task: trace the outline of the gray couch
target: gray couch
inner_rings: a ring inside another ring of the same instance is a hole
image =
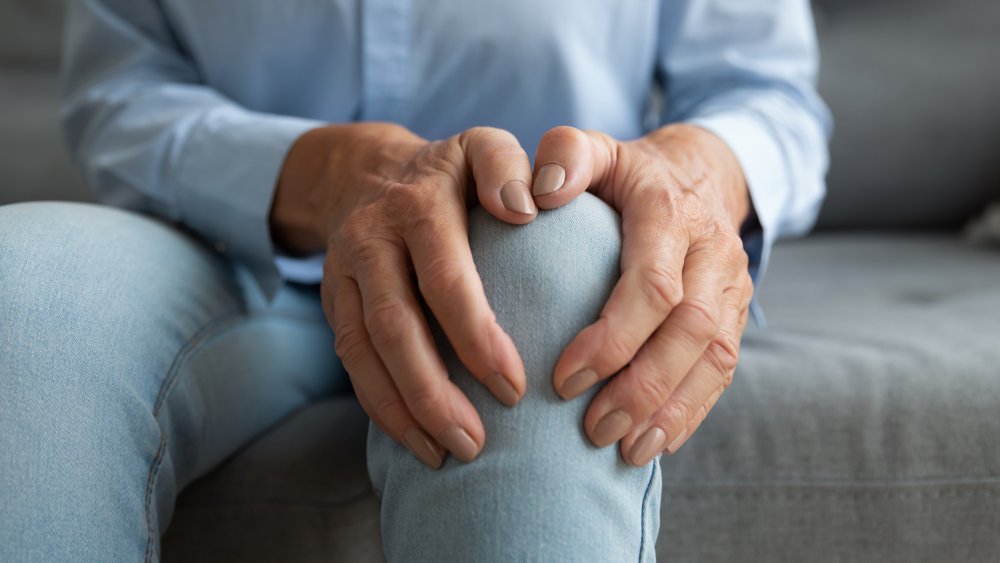
[[[815,235],[779,245],[759,295],[771,325],[766,329],[748,329],[737,379],[694,439],[664,463],[664,497],[659,555],[669,561],[997,561],[1000,551],[1000,248],[971,245],[960,236],[960,226],[1000,195],[1000,5],[994,0],[966,0],[944,3],[927,0],[823,0],[816,5],[824,55],[821,89],[837,117],[827,201]],[[167,561],[379,561],[378,507],[367,480],[364,462],[365,417],[352,399],[341,396],[296,412],[183,493],[162,547]],[[59,0],[6,0],[0,4],[0,204],[32,199],[86,200],[90,198],[64,155],[57,128],[55,80],[60,10]]]

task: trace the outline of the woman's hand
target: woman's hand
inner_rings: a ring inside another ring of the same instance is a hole
[[[498,218],[515,224],[531,221],[537,213],[530,194],[531,170],[527,156],[514,137],[503,130],[475,128],[445,141],[429,142],[396,125],[372,123],[327,126],[308,132],[296,141],[285,162],[270,218],[275,239],[288,251],[305,253],[327,250],[322,291],[325,312],[335,334],[337,352],[346,367],[362,407],[381,430],[410,449],[423,462],[436,469],[443,461],[446,449],[465,462],[476,457],[484,444],[484,430],[479,416],[465,395],[450,381],[435,346],[415,290],[415,284],[465,366],[503,403],[513,407],[526,390],[524,367],[512,341],[496,322],[472,259],[467,232],[467,199],[478,196],[479,202]],[[468,194],[474,176],[478,194]]]
[[[621,457],[633,465],[644,465],[663,450],[672,453],[692,434],[732,380],[752,291],[747,260],[738,231],[749,211],[749,199],[740,165],[722,141],[707,131],[691,126],[674,124],[633,142],[622,143],[601,134],[562,127],[549,131],[538,146],[534,187],[536,206],[546,209],[563,205],[588,188],[621,213],[623,224],[622,274],[597,322],[585,328],[566,348],[555,369],[553,385],[563,398],[572,399],[603,379],[613,377],[594,399],[583,422],[592,443],[603,448],[621,439]]]

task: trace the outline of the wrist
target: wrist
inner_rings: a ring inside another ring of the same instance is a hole
[[[351,203],[359,193],[359,184],[391,176],[427,142],[401,126],[385,123],[354,123],[324,126],[307,131],[292,144],[280,172],[269,216],[272,238],[277,245],[290,253],[307,254],[325,251],[330,228],[335,224],[338,211]]]
[[[652,144],[657,152],[669,160],[672,165],[683,170],[696,190],[709,192],[707,199],[714,201],[724,215],[730,219],[738,231],[749,215],[751,208],[749,191],[742,168],[735,155],[721,139],[706,129],[688,124],[672,124],[660,128],[643,137],[643,141]]]

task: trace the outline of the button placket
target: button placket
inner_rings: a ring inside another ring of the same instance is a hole
[[[409,104],[412,92],[412,68],[410,63],[411,35],[411,0],[363,0],[362,19],[362,80],[363,90],[361,118],[365,120],[375,120],[405,123],[408,117]]]

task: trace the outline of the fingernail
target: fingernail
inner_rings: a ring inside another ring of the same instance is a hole
[[[404,433],[403,439],[404,445],[414,453],[420,460],[430,467],[435,469],[439,468],[443,460],[443,454],[427,434],[418,428],[411,428]]]
[[[678,435],[667,447],[667,451],[672,454],[676,452],[677,450],[682,444],[687,435],[687,429],[683,429]]]
[[[500,189],[500,195],[503,206],[510,211],[521,214],[530,215],[535,213],[534,204],[527,186],[523,181],[517,180],[512,180],[503,185]]]
[[[548,194],[556,191],[563,187],[566,176],[566,171],[561,165],[555,164],[547,164],[541,167],[533,183],[532,192],[535,196]]]
[[[650,462],[653,458],[663,450],[666,438],[666,434],[658,427],[652,427],[642,434],[639,439],[635,442],[630,452],[630,458],[633,464],[637,466],[643,466]]]
[[[602,447],[609,445],[617,441],[624,436],[631,426],[632,422],[631,417],[623,411],[619,410],[615,410],[608,414],[598,422],[593,431],[592,435],[593,441],[597,446]]]
[[[585,368],[578,371],[565,380],[558,389],[559,394],[566,400],[571,399],[579,395],[597,383],[598,379],[598,374],[589,368]]]
[[[493,373],[484,378],[484,384],[497,399],[508,407],[512,407],[516,405],[519,399],[519,395],[511,383],[499,373]]]
[[[452,426],[442,432],[438,438],[440,443],[446,447],[454,456],[464,462],[470,462],[476,457],[479,448],[476,443],[466,431],[457,426]]]

